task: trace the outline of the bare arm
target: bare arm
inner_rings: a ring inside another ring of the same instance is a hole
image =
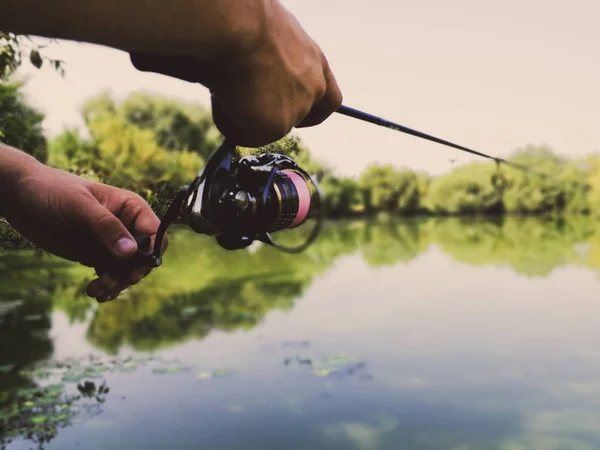
[[[240,49],[252,44],[253,40],[265,33],[264,27],[269,8],[273,9],[273,2],[258,0],[102,0],[93,1],[74,0],[3,0],[0,18],[0,29],[18,34],[26,34],[92,43],[121,49],[144,51],[163,54],[185,54],[208,58]]]
[[[13,148],[0,143],[0,217],[7,217],[10,213],[12,205],[11,201],[14,197],[17,180],[24,175],[27,171],[31,171],[35,166],[40,164],[37,160],[29,155]]]

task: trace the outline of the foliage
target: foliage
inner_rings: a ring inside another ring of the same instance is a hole
[[[34,44],[32,40],[27,36],[22,36],[7,32],[0,31],[0,84],[4,81],[9,79],[14,73],[23,63],[24,55],[28,53],[28,59],[31,64],[38,69],[42,67],[45,61],[61,74],[64,74],[64,62],[43,55],[42,50],[45,46]]]
[[[479,162],[457,168],[448,174],[437,178],[432,181],[426,201],[426,207],[435,214],[456,214],[491,213],[502,211],[503,207],[502,200],[502,193],[495,189],[491,182],[494,167],[489,164]]]
[[[93,99],[83,107],[89,138],[83,138],[78,130],[67,130],[51,142],[48,161],[51,166],[93,177],[105,183],[135,192],[150,200],[156,200],[156,194],[161,192],[165,196],[172,196],[177,189],[194,177],[204,162],[198,154],[187,149],[169,151],[158,144],[155,133],[152,129],[141,128],[129,122],[119,113],[119,109],[109,97],[103,96]]]
[[[589,211],[589,205],[584,194],[590,190],[585,180],[588,174],[577,163],[558,156],[548,146],[528,146],[515,152],[512,161],[535,168],[536,171],[548,175],[547,177],[541,177],[520,171],[511,173],[509,187],[504,193],[503,199],[505,206],[508,211],[519,213],[553,213],[572,212],[581,213]]]
[[[137,92],[132,94],[117,106],[109,95],[104,93],[88,101],[83,108],[83,116],[88,123],[102,116],[117,117],[125,123],[135,126],[142,130],[151,131],[158,146],[170,151],[186,151],[197,153],[203,160],[207,160],[216,149],[221,141],[221,137],[212,120],[210,113],[203,107],[197,104],[186,104],[156,95],[151,95],[141,92]]]
[[[47,143],[42,128],[43,114],[27,104],[20,90],[22,84],[18,83],[0,83],[0,141],[7,145],[17,148],[33,156],[41,162],[46,162],[47,158]]]
[[[6,219],[0,217],[0,248],[32,248],[32,244],[23,236],[10,225]]]
[[[419,207],[420,197],[417,174],[409,170],[397,170],[391,165],[381,165],[371,164],[362,173],[359,182],[359,187],[363,196],[365,208],[368,212],[377,211],[384,211],[390,213],[415,213]]]
[[[345,177],[326,176],[321,182],[320,186],[328,217],[343,217],[353,215],[361,212],[362,208],[360,190],[357,183],[353,178]]]

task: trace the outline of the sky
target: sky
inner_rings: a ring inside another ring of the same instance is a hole
[[[577,157],[600,150],[600,25],[600,3],[596,0],[573,0],[567,3],[536,0],[504,0],[500,2],[483,2],[479,0],[373,0],[369,2],[330,0],[284,0],[284,4],[296,17],[325,53],[344,96],[344,104],[471,148],[502,157],[525,145],[548,145],[561,154]],[[126,53],[90,44],[61,41],[48,49],[48,54],[66,61],[66,75],[64,79],[48,68],[38,71],[27,64],[18,73],[28,78],[25,91],[30,102],[46,113],[44,128],[52,137],[68,126],[81,125],[80,108],[85,100],[104,91],[110,91],[119,99],[140,90],[197,102],[209,107],[209,92],[205,87],[160,75],[139,72],[132,66]],[[369,163],[380,163],[438,174],[480,158],[434,143],[335,114],[321,125],[307,129],[295,130],[317,158],[331,165],[341,175],[358,175]]]

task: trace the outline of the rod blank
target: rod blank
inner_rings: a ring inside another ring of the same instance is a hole
[[[424,139],[454,148],[463,151],[482,157],[496,161],[498,163],[503,163],[527,172],[534,173],[530,168],[517,163],[512,162],[480,152],[468,148],[427,134],[364,112],[347,106],[342,105],[337,112],[343,115],[397,131],[398,131]],[[540,176],[545,177],[545,175],[537,174]]]

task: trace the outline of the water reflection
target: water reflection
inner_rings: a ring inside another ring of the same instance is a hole
[[[181,229],[171,235],[169,252],[162,267],[118,301],[99,306],[83,294],[86,285],[93,275],[89,270],[30,251],[0,253],[1,393],[5,402],[17,388],[37,386],[40,378],[29,369],[37,362],[51,358],[60,339],[49,336],[50,329],[62,336],[75,327],[83,330],[80,338],[102,355],[118,355],[126,349],[136,352],[158,351],[194,366],[188,372],[167,366],[157,379],[131,373],[112,381],[130,401],[101,405],[107,417],[119,417],[119,423],[110,422],[110,437],[87,425],[70,432],[68,443],[82,437],[116,443],[119,432],[144,431],[135,443],[144,448],[166,448],[177,433],[182,435],[178,448],[194,448],[193,437],[202,434],[213,448],[285,448],[295,439],[312,448],[348,449],[411,448],[489,449],[592,448],[600,442],[594,427],[600,411],[600,334],[596,327],[598,286],[596,272],[600,264],[600,231],[592,219],[548,220],[511,218],[495,222],[459,219],[329,223],[318,241],[303,255],[286,255],[264,245],[247,251],[225,252],[211,240]],[[324,361],[341,352],[352,356],[346,371],[289,361]],[[226,384],[208,385],[202,375],[222,368],[235,368],[244,374],[227,378]],[[160,434],[165,418],[155,412],[158,404],[174,415],[168,435]],[[267,438],[263,431],[267,423],[280,428],[280,433]],[[199,425],[192,416],[212,417]],[[234,437],[231,430],[243,425]],[[289,346],[288,341],[307,345]]]
[[[509,218],[498,222],[475,220],[447,219],[369,222],[340,222],[327,225],[318,242],[301,255],[288,255],[266,246],[247,251],[225,252],[211,239],[180,229],[171,234],[170,247],[163,266],[142,283],[129,289],[119,301],[99,306],[84,295],[84,289],[93,274],[87,269],[32,252],[6,252],[0,255],[0,305],[13,312],[3,314],[1,320],[10,322],[14,328],[3,327],[7,348],[14,349],[17,341],[21,350],[2,352],[3,358],[14,362],[17,356],[6,356],[12,351],[33,361],[44,356],[44,344],[38,344],[31,336],[39,336],[41,327],[48,327],[48,313],[51,309],[64,311],[72,324],[87,323],[87,340],[103,352],[117,353],[124,344],[139,350],[152,350],[190,339],[204,338],[213,330],[247,329],[259,324],[270,310],[291,310],[316,278],[325,273],[343,256],[358,254],[372,268],[390,267],[411,262],[433,245],[458,262],[474,266],[510,267],[516,273],[528,276],[547,276],[555,269],[564,265],[585,267],[593,269],[600,267],[600,233],[592,219],[551,220]],[[41,354],[35,356],[22,349],[29,348]]]

